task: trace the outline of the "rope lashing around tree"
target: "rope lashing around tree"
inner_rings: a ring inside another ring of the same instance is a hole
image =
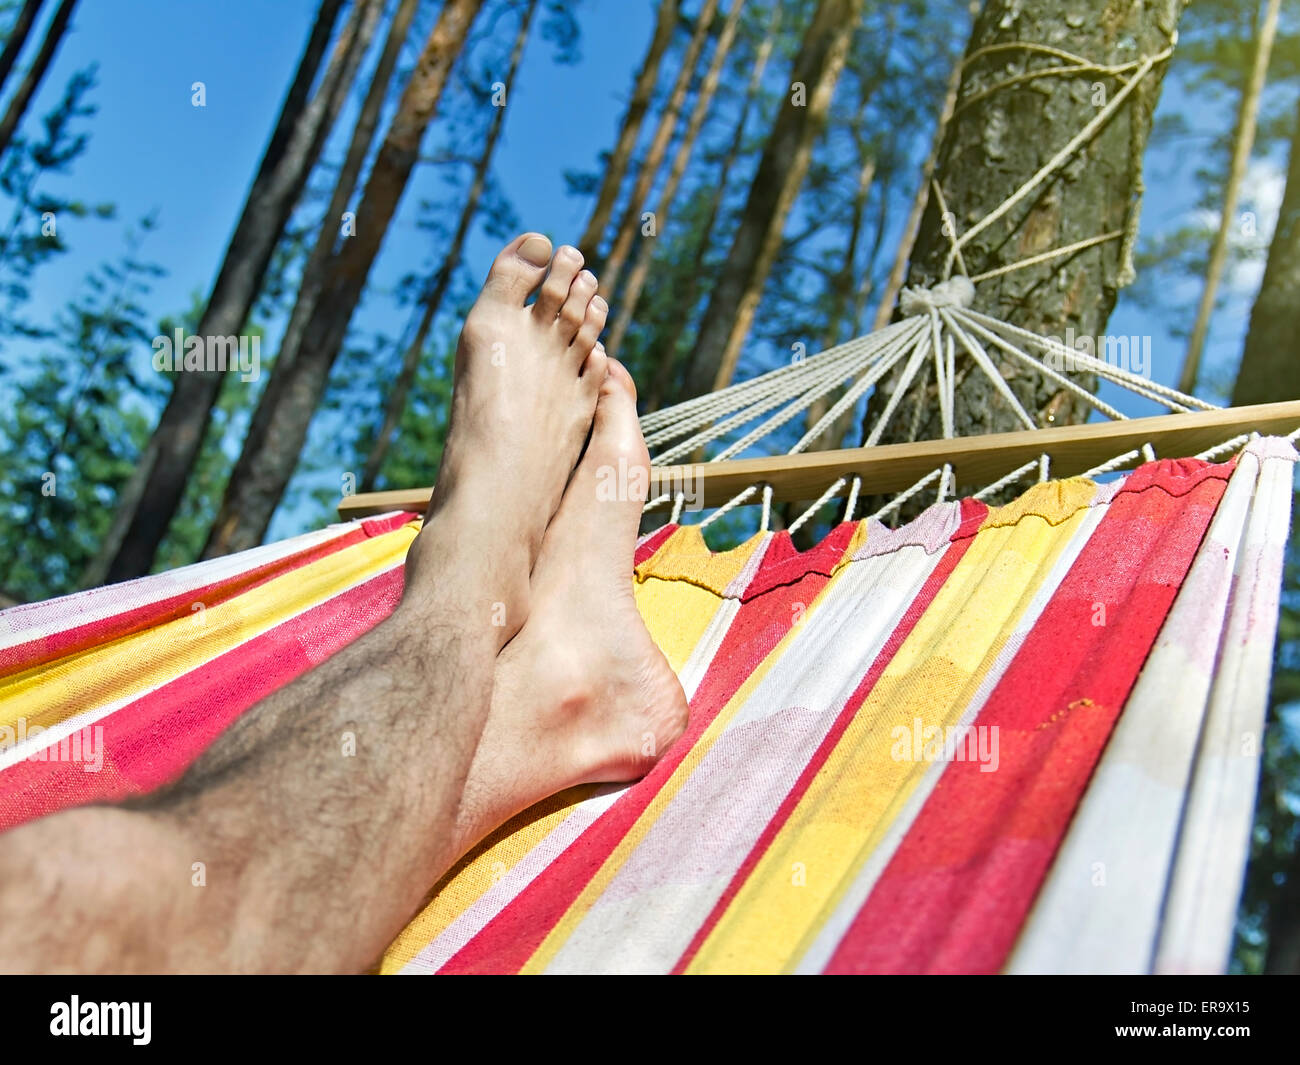
[[[1122,239],[1120,285],[1132,280],[1131,256],[1141,195],[1140,156],[1132,161],[1138,193],[1122,227],[970,276],[961,249],[1064,168],[1111,121],[1157,65],[1171,58],[1177,33],[1163,51],[1119,64],[1100,64],[1053,46],[1010,41],[980,49],[963,60],[966,67],[993,53],[1019,51],[1046,56],[1065,64],[1027,70],[980,90],[957,108],[1036,78],[1095,74],[1120,80],[1120,89],[1042,167],[966,231],[959,234],[938,180],[930,182],[949,245],[941,280],[934,286],[905,288],[899,297],[900,322],[742,383],[648,415],[641,424],[656,465],[669,465],[764,419],[724,447],[707,461],[722,462],[740,455],[780,429],[827,394],[842,388],[842,394],[786,453],[800,454],[820,439],[874,386],[901,364],[900,376],[863,446],[877,445],[919,373],[935,382],[944,439],[953,439],[957,399],[955,355],[959,349],[987,379],[1026,431],[1039,428],[994,364],[990,350],[1038,373],[1110,419],[1121,420],[1126,416],[1060,371],[1067,368],[1089,372],[1174,411],[1213,410],[1215,406],[1153,382],[1095,356],[973,310],[975,283]],[[883,509],[892,510],[936,481],[941,502],[956,490],[951,465],[946,464],[923,477]],[[987,497],[1036,470],[1040,481],[1048,478],[1050,459],[1044,454],[981,490],[976,497]],[[793,523],[800,526],[845,487],[842,476]],[[646,502],[646,511],[673,500],[672,521],[681,517],[685,494],[668,492]],[[706,524],[753,498],[759,486],[753,484],[706,518]],[[1142,448],[1098,466],[1097,474],[1117,469],[1143,452]],[[852,506],[861,482],[855,479]]]

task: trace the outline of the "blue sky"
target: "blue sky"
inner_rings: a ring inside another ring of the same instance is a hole
[[[90,145],[68,175],[50,180],[52,192],[117,204],[117,220],[61,220],[61,233],[73,251],[41,269],[33,289],[32,318],[48,322],[97,263],[121,255],[123,230],[149,211],[156,211],[159,227],[140,253],[167,271],[155,284],[149,307],[155,318],[183,310],[210,286],[304,44],[319,0],[117,0],[80,5],[56,62],[30,115],[39,115],[53,105],[72,70],[97,63],[99,84],[91,96],[100,112],[88,123]],[[534,36],[512,97],[494,171],[524,225],[563,239],[576,240],[590,204],[566,194],[562,174],[565,167],[589,168],[610,144],[625,102],[631,72],[640,60],[651,26],[653,0],[585,0],[577,10],[582,32],[579,63],[557,66],[551,45]],[[1194,207],[1189,172],[1196,155],[1182,149],[1148,153],[1143,228],[1148,233],[1183,223]],[[402,274],[429,260],[428,237],[414,226],[417,202],[438,192],[437,177],[426,167],[418,171],[371,278],[372,295],[390,291]],[[1215,319],[1207,356],[1207,375],[1229,374],[1237,359],[1263,257],[1229,277],[1228,305]],[[1110,332],[1153,337],[1155,380],[1173,384],[1182,355],[1182,342],[1169,338],[1166,321],[1122,295]],[[1257,160],[1247,182],[1242,210],[1257,210],[1266,233],[1280,196],[1283,159]],[[469,243],[470,264],[481,276],[496,246],[478,234]],[[393,313],[391,300],[373,299],[357,318],[362,327],[381,324],[374,317]],[[1110,388],[1103,395],[1131,415],[1155,412]],[[1161,108],[1187,108],[1188,102],[1174,86],[1162,98]],[[206,107],[191,106],[191,84],[206,84]],[[330,154],[335,159],[350,123],[345,113]],[[281,515],[271,535],[294,531]],[[263,347],[274,351],[274,332]]]

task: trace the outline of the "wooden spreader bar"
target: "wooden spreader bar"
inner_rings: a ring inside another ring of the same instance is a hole
[[[813,501],[838,479],[860,477],[862,495],[877,495],[904,490],[936,468],[950,463],[958,486],[988,485],[1046,452],[1052,478],[1075,476],[1149,442],[1159,458],[1187,457],[1212,448],[1240,434],[1286,435],[1300,427],[1300,401],[1276,403],[1035,430],[736,460],[687,466],[652,467],[649,494],[651,499],[665,493],[685,493],[693,508],[720,506],[753,484],[771,485],[773,502]],[[342,499],[337,510],[344,520],[397,510],[423,513],[433,492],[429,487],[356,494]],[[756,492],[750,501],[759,502],[762,497]]]

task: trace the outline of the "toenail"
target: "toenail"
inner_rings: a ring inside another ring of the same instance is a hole
[[[569,245],[563,245],[560,249],[558,254],[569,260],[582,260],[582,255],[578,249]]]
[[[539,236],[531,236],[519,246],[518,253],[521,258],[536,266],[545,266],[550,258],[551,247],[550,243],[546,238]]]
[[[595,295],[590,304],[599,311],[608,311],[608,304],[600,295]]]
[[[585,284],[593,286],[597,285],[597,279],[593,273],[584,269],[579,275],[579,277]]]

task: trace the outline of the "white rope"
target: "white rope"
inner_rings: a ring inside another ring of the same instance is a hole
[[[1142,454],[1141,449],[1133,449],[1090,469],[1079,475],[1084,478],[1092,478],[1115,470],[1126,465],[1137,458]]]
[[[674,504],[670,519],[671,523],[676,524],[679,522],[686,496],[682,493],[678,493],[674,501]]]
[[[995,368],[984,349],[968,336],[946,309],[940,309],[938,313],[950,330],[962,344],[1027,429],[1034,430],[1039,428],[1007,384],[1005,379]]]
[[[1159,401],[1172,409],[1185,411],[1193,407],[1206,411],[1220,409],[1215,405],[1121,369],[1078,350],[1070,348],[1060,341],[1045,337],[1026,329],[970,309],[960,311],[963,321],[972,319],[1005,336],[1013,336],[1029,344],[1067,356],[1082,368],[1108,377],[1116,383]]]
[[[942,469],[936,468],[924,477],[870,516],[879,520],[898,508],[910,498],[923,490],[938,477],[942,476]]]
[[[1015,482],[1039,467],[1040,459],[1034,459],[1026,463],[997,481],[974,494],[972,498],[978,500],[982,500]]]
[[[1114,420],[1128,420],[1126,416],[1074,381],[1066,377],[1033,356],[1021,350],[1009,341],[986,329],[977,321],[969,317],[963,322],[971,331],[996,345],[1000,349],[1036,369],[1050,380],[1083,399],[1095,408]]]
[[[704,528],[744,502],[758,490],[758,485],[751,485],[728,501],[699,523],[700,528]]]
[[[852,521],[852,516],[855,510],[861,485],[861,477],[855,476],[852,481],[851,487],[845,511],[844,520],[846,522]]]
[[[762,511],[760,526],[760,530],[765,533],[769,530],[771,510],[772,488],[768,483],[763,486]]]
[[[890,396],[885,408],[864,443],[866,447],[876,446],[886,426],[901,403],[928,350],[929,340],[928,333],[922,333],[904,369],[903,374]]]
[[[844,485],[846,480],[844,477],[840,477],[810,506],[789,526],[788,532],[792,535],[832,498],[837,494]]]
[[[908,350],[901,343],[897,349],[886,356],[882,356],[881,360],[870,372],[863,375],[790,450],[790,454],[800,453],[813,441],[819,438],[844,412],[857,402],[860,397],[895,365]],[[921,334],[918,330],[915,338],[908,339],[918,340]]]

